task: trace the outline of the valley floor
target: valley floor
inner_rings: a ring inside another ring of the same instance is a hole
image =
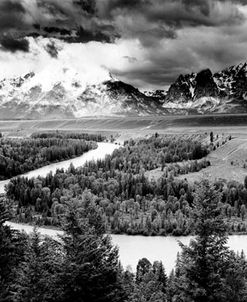
[[[87,117],[79,119],[45,120],[0,120],[0,131],[12,136],[24,136],[37,131],[61,130],[66,131],[77,131],[117,133],[121,133],[124,139],[125,138],[138,135],[142,136],[148,134],[156,132],[173,133],[183,133],[186,129],[186,133],[205,132],[213,130],[220,133],[225,132],[233,134],[246,133],[247,125],[247,114],[233,115],[213,115],[165,116],[126,117],[121,116],[117,117]]]
[[[125,140],[148,136],[156,132],[163,134],[194,135],[205,133],[209,134],[212,130],[214,135],[219,137],[232,136],[232,140],[223,145],[219,139],[220,147],[210,153],[208,157],[212,165],[198,172],[192,173],[185,175],[180,175],[179,178],[185,178],[191,182],[205,178],[207,178],[213,181],[217,179],[235,180],[243,183],[244,178],[247,174],[247,115],[242,114],[240,115],[218,115],[196,116],[165,116],[131,117],[88,117],[80,119],[54,120],[22,120],[0,121],[0,130],[5,136],[14,137],[25,137],[36,131],[50,131],[52,130],[100,133],[109,137],[114,136],[117,143],[126,141]],[[147,177],[156,179],[162,176],[160,169],[147,172]]]

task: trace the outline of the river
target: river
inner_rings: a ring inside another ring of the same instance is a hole
[[[57,169],[68,169],[71,164],[73,164],[76,168],[83,165],[88,161],[102,159],[108,154],[111,154],[115,149],[119,147],[119,145],[116,145],[112,143],[99,142],[98,145],[97,149],[94,149],[89,151],[78,157],[72,159],[59,162],[48,165],[32,171],[26,173],[20,176],[24,176],[28,178],[36,177],[40,176],[45,177],[48,173],[52,172],[53,174],[55,173]],[[5,185],[7,185],[9,181],[10,180],[3,180],[5,181],[0,181],[0,194],[6,193],[5,192]]]
[[[168,274],[174,266],[176,260],[177,254],[181,250],[178,243],[178,240],[184,244],[188,244],[192,237],[150,237],[138,236],[116,235],[112,235],[113,244],[119,246],[119,254],[121,262],[124,267],[131,266],[134,271],[139,259],[145,257],[152,262],[156,260],[162,261]],[[40,176],[45,176],[50,172],[55,173],[56,170],[62,168],[67,169],[72,162],[75,167],[82,166],[86,162],[92,160],[103,159],[107,154],[111,154],[119,146],[111,143],[98,143],[98,148],[88,152],[79,157],[57,163],[55,163],[27,173],[23,175],[29,178]],[[229,237],[228,245],[232,250],[240,252],[243,250],[247,256],[247,235],[234,235]],[[9,222],[7,223],[14,229],[22,230],[28,233],[32,232],[33,227],[28,225]],[[62,231],[44,228],[39,228],[39,232],[43,235],[55,237]],[[0,193],[4,193],[4,187],[10,180],[0,181]]]
[[[173,236],[161,237],[158,236],[154,237],[134,236],[122,235],[111,235],[113,244],[119,247],[119,252],[120,260],[124,268],[130,265],[134,272],[139,259],[144,258],[144,257],[148,259],[152,262],[156,260],[164,262],[163,263],[167,273],[170,273],[176,262],[177,253],[181,251],[179,246],[178,241],[180,241],[184,244],[188,244],[192,238],[191,236],[183,237],[171,237]],[[233,235],[229,236],[228,245],[232,250],[239,253],[243,250],[247,256],[247,235]],[[15,229],[29,233],[33,232],[33,227],[29,225],[24,224],[20,224],[9,222],[8,221],[8,225]],[[39,228],[38,230],[40,234],[50,236],[54,238],[59,234],[62,234],[62,231],[52,229],[44,228]]]

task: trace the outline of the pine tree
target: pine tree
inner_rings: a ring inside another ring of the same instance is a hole
[[[147,258],[143,258],[139,260],[137,265],[136,274],[136,282],[137,284],[143,281],[143,277],[150,271],[152,266],[150,262]]]
[[[16,270],[16,277],[12,286],[12,297],[15,302],[46,302],[57,301],[61,293],[58,278],[63,262],[63,255],[61,246],[58,242],[50,238],[41,238],[40,235],[35,228],[34,231],[30,236],[26,245],[24,259]]]
[[[244,181],[244,186],[247,190],[247,176],[245,176]]]
[[[222,279],[226,269],[229,252],[226,246],[227,239],[226,232],[226,227],[220,213],[220,209],[218,207],[218,203],[220,200],[220,195],[207,181],[203,181],[198,187],[195,194],[194,205],[195,227],[196,239],[191,241],[188,247],[181,245],[183,251],[181,255],[179,266],[180,274],[183,274],[178,280],[178,284],[183,301],[213,302],[221,301],[225,301],[224,292],[224,288]]]
[[[17,265],[22,261],[24,253],[24,249],[26,241],[26,237],[24,234],[20,234],[18,231],[12,230],[9,226],[4,223],[10,219],[10,213],[6,208],[3,198],[0,202],[0,290],[0,301],[11,301],[10,288],[13,282],[14,278],[14,272]]]
[[[148,302],[146,301],[155,302],[163,302],[167,301],[166,297],[167,285],[167,276],[165,275],[165,271],[162,263],[157,261],[154,262],[153,265],[145,258],[138,261],[136,276],[136,281],[134,289],[130,297],[130,302]]]
[[[165,273],[165,269],[162,262],[156,261],[153,264],[153,272],[156,280],[160,285],[161,289],[163,293],[166,293],[167,283],[167,277]]]
[[[124,301],[123,297],[124,295],[119,277],[119,267],[118,252],[117,248],[112,246],[111,240],[109,236],[104,234],[104,228],[100,227],[99,215],[96,207],[90,200],[86,200],[82,208],[77,201],[71,201],[67,206],[67,211],[64,218],[63,227],[65,231],[65,235],[61,237],[64,246],[65,258],[63,265],[63,270],[60,281],[63,286],[63,296],[61,301],[86,302],[111,302]]]
[[[213,132],[210,132],[210,141],[212,144],[214,140],[214,136]]]
[[[182,253],[176,268],[179,272],[175,282],[176,286],[174,301],[203,302],[215,302],[232,301],[231,291],[234,291],[234,301],[246,301],[246,271],[241,270],[238,264],[234,253],[229,251],[226,245],[228,237],[226,233],[227,228],[222,217],[222,212],[219,207],[219,203],[221,199],[220,193],[207,181],[203,181],[198,186],[195,193],[194,204],[194,213],[196,238],[189,243],[191,244],[187,247],[181,244],[182,249]],[[243,282],[239,282],[239,287],[236,287],[230,276],[234,274]]]
[[[243,302],[247,301],[247,282],[246,278],[247,274],[247,264],[245,256],[242,252],[240,256],[235,254],[234,252],[231,252],[227,269],[226,274],[224,285],[225,291],[226,301],[231,302]]]

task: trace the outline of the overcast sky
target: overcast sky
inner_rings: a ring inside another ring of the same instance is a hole
[[[45,68],[52,73],[53,68],[72,68],[92,78],[104,79],[109,71],[118,78],[143,89],[164,88],[176,79],[179,74],[196,72],[204,68],[211,68],[213,72],[231,65],[247,61],[247,0],[95,0],[0,0],[0,78],[23,74],[33,70],[38,72]]]

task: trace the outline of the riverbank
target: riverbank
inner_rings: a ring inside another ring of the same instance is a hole
[[[118,246],[119,251],[120,260],[125,269],[128,265],[135,271],[138,261],[142,258],[146,258],[150,261],[162,261],[167,273],[171,272],[175,265],[177,257],[177,253],[181,252],[179,242],[188,245],[193,236],[185,236],[175,237],[171,236],[163,237],[158,236],[152,237],[121,235],[111,235],[112,241],[114,245]],[[246,255],[247,253],[247,235],[231,235],[229,237],[228,244],[229,248],[239,253],[243,250]],[[46,228],[38,228],[38,232],[42,235],[51,236],[49,237],[55,238],[63,233],[61,230],[58,230]],[[30,234],[33,230],[33,226],[8,222],[7,224],[12,228],[20,231],[24,231]]]
[[[144,257],[148,258],[152,261],[157,260],[163,261],[168,272],[172,269],[171,265],[175,263],[177,254],[180,250],[178,243],[178,239],[186,245],[192,237],[190,236],[185,237],[163,236],[149,236],[151,237],[137,235],[133,236],[127,235],[111,235],[114,244],[119,246],[120,258],[124,267],[131,265],[133,269],[134,269],[139,259]],[[54,173],[58,169],[66,169],[65,163],[69,167],[72,162],[75,167],[79,167],[91,160],[103,159],[107,154],[111,154],[115,149],[119,147],[118,145],[110,143],[99,143],[97,149],[92,150],[78,158],[67,161],[54,164],[36,170],[29,174],[27,178],[38,177],[40,174],[45,176],[50,172]],[[247,254],[247,236],[242,235],[240,236],[234,235],[229,238],[238,238],[236,242],[231,247],[236,251],[241,252],[242,248]],[[41,234],[56,237],[62,230],[48,228],[38,228]],[[33,229],[34,226],[14,224],[12,222],[12,227],[17,229],[26,231],[30,233]],[[66,183],[73,185],[79,184],[82,179],[76,178],[70,184],[70,180],[71,175],[61,178],[61,183]],[[110,179],[108,184],[108,177],[105,181],[105,185],[113,189],[116,183]],[[81,187],[82,191],[90,187],[88,187],[91,182],[91,177],[83,187]],[[100,171],[99,167],[94,167],[95,171]],[[127,185],[134,184],[133,182],[126,182]],[[95,185],[100,184],[100,182],[96,182]],[[109,166],[111,162],[109,159],[108,162]],[[86,170],[83,176],[88,173]],[[128,214],[125,207],[126,216]],[[95,172],[93,171],[92,175],[93,177]],[[147,200],[147,206],[150,204]],[[161,221],[165,221],[163,217]],[[101,175],[97,178],[100,179]],[[44,187],[49,185],[45,184]]]
[[[192,232],[186,235],[178,235],[153,233],[152,234],[132,233],[127,233],[121,232],[123,233],[111,232],[106,233],[111,236],[127,236],[148,238],[151,237],[169,237],[176,238],[185,237],[183,238],[189,237],[193,237],[194,233]],[[49,225],[42,225],[36,224],[33,222],[30,223],[26,222],[19,222],[14,219],[9,221],[8,222],[10,226],[12,224],[17,226],[21,226],[24,228],[28,227],[33,228],[37,228],[43,230],[51,230],[59,233],[63,232],[59,226]],[[229,230],[227,234],[229,236],[247,236],[247,231],[237,231],[233,232],[232,230]]]
[[[29,179],[36,177],[44,177],[50,173],[54,174],[55,173],[57,169],[62,169],[66,170],[72,165],[76,168],[77,168],[83,165],[87,162],[95,160],[104,159],[106,155],[111,154],[115,149],[119,148],[119,145],[111,143],[103,142],[97,143],[98,145],[99,146],[95,149],[89,151],[78,157],[71,159],[51,164],[34,170],[21,175],[19,176],[24,177],[25,177]],[[5,186],[9,183],[10,179],[2,181],[0,181],[0,194],[4,194],[5,192]]]

